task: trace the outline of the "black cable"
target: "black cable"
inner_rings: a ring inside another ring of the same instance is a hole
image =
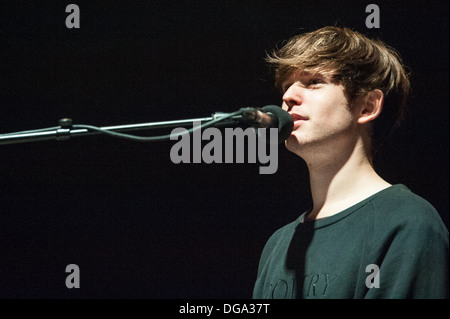
[[[78,124],[76,125],[72,125],[71,128],[78,129],[85,129],[89,131],[93,131],[108,135],[119,138],[135,141],[144,142],[159,141],[170,140],[171,134],[149,137],[139,136],[128,134],[116,132],[104,129],[90,125]],[[234,112],[213,120],[207,122],[197,127],[192,128],[183,133],[177,134],[179,136],[192,133],[196,129],[202,129],[208,127],[237,115],[240,115],[244,112],[241,110]]]

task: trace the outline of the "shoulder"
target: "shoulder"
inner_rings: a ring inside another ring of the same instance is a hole
[[[269,238],[267,242],[266,246],[269,245],[274,245],[278,242],[283,240],[287,238],[291,238],[299,222],[301,217],[300,218],[279,228],[273,232],[273,233]]]
[[[380,224],[385,226],[388,224],[391,226],[423,231],[436,231],[449,234],[443,222],[441,217],[433,205],[425,199],[412,191],[403,184],[397,184],[383,191],[377,196],[375,196],[371,202],[374,212],[374,218],[378,220]]]
[[[298,224],[302,216],[301,215],[298,219],[281,227],[274,231],[267,241],[264,247],[262,254],[261,259],[267,259],[272,252],[276,249],[280,250],[281,247],[288,246],[292,238]]]

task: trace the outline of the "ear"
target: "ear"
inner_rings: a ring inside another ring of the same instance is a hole
[[[378,90],[371,91],[366,94],[362,100],[362,104],[361,104],[359,109],[358,120],[357,119],[358,124],[364,124],[369,122],[377,118],[381,113],[383,107],[384,99],[384,95],[382,91],[377,89]]]

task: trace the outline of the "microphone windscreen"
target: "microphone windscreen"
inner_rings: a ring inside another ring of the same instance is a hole
[[[278,106],[274,105],[267,105],[262,108],[263,111],[267,113],[272,113],[278,120],[278,143],[283,143],[290,135],[293,129],[294,123],[293,119],[289,113]]]

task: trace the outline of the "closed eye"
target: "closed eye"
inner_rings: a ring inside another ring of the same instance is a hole
[[[312,78],[314,79],[310,79],[307,83],[307,86],[310,87],[310,86],[314,86],[324,83],[321,79],[317,78]]]
[[[286,81],[286,82],[282,84],[281,89],[283,94],[293,85],[295,84],[305,88],[316,88],[320,85],[323,84],[328,83],[326,79],[321,75],[319,74],[314,74],[316,75],[311,75],[301,76],[294,81]]]

